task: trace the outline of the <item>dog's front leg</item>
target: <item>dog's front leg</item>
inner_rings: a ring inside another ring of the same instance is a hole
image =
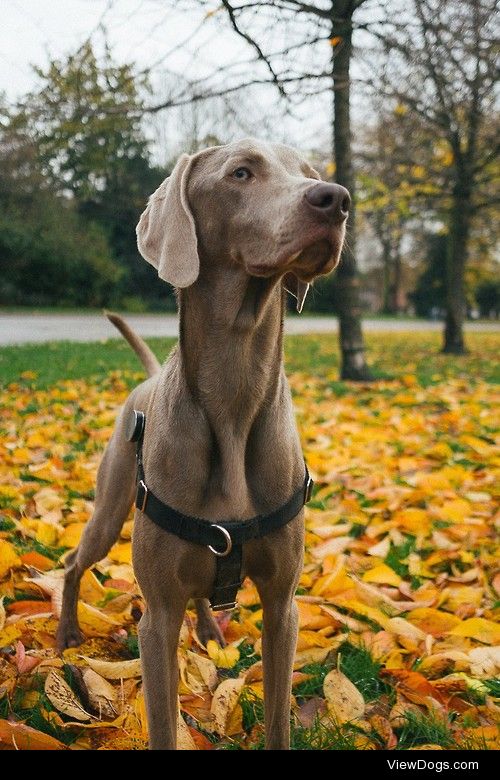
[[[288,750],[290,746],[290,706],[293,664],[297,642],[298,626],[298,611],[293,599],[294,591],[280,595],[271,588],[259,588],[263,609],[263,659],[265,715],[265,741],[267,750]]]
[[[182,624],[186,603],[181,599],[167,603],[150,603],[140,621],[138,628],[142,666],[144,691],[148,724],[150,750],[175,750],[177,738],[178,696],[178,671],[177,652],[180,629]]]

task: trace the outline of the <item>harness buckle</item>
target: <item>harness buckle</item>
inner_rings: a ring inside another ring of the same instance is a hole
[[[314,484],[313,478],[309,475],[305,486],[304,495],[304,504],[306,504],[310,501]]]
[[[210,528],[216,529],[221,532],[223,536],[226,543],[226,549],[221,552],[211,545],[208,545],[208,549],[215,555],[219,557],[224,557],[228,556],[232,549],[233,543],[230,534],[227,529],[217,524],[212,524]]]
[[[141,479],[138,484],[137,489],[136,506],[141,512],[145,512],[148,496],[148,489],[143,479]]]

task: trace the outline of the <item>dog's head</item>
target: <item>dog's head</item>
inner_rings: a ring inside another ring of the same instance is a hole
[[[194,283],[199,275],[200,255],[213,262],[224,256],[243,267],[249,275],[264,277],[283,276],[286,288],[297,297],[300,311],[309,284],[315,277],[329,273],[339,262],[350,201],[348,191],[339,185],[321,182],[319,175],[297,152],[286,146],[248,139],[223,146],[209,148],[192,156],[184,155],[178,161],[170,177],[164,181],[151,197],[137,227],[138,247],[144,258],[157,268],[161,278],[177,287],[186,287]]]

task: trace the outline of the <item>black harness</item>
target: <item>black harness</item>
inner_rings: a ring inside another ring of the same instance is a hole
[[[313,483],[306,465],[304,483],[285,504],[267,515],[259,515],[246,520],[219,521],[215,523],[199,518],[183,514],[163,502],[147,487],[142,458],[142,452],[145,423],[145,414],[135,409],[126,430],[126,439],[137,443],[136,459],[137,463],[137,489],[135,506],[153,522],[162,529],[192,543],[208,547],[215,556],[217,565],[214,584],[210,598],[210,604],[213,610],[232,609],[236,604],[236,594],[242,583],[242,545],[250,540],[260,538],[290,522],[310,499]]]

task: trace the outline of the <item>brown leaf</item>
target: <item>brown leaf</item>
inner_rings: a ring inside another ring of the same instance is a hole
[[[87,721],[91,719],[90,714],[86,712],[72,690],[62,677],[55,670],[51,670],[46,679],[44,689],[49,700],[58,711],[77,721]]]

